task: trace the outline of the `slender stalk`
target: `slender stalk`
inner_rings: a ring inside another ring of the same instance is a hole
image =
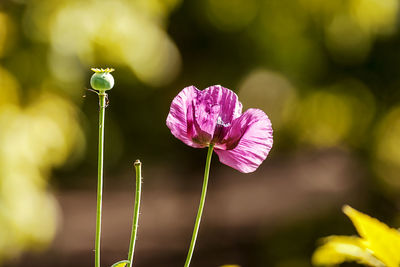
[[[134,246],[135,247],[137,233],[139,214],[140,207],[141,189],[142,176],[141,175],[141,164],[140,160],[136,160],[134,164],[136,175],[136,185],[135,202],[133,218],[132,229],[130,243],[128,255],[129,265],[129,267],[133,267]]]
[[[199,229],[202,214],[205,202],[207,188],[209,175],[210,165],[213,150],[214,146],[212,143],[209,147],[207,155],[205,168],[203,184],[200,202],[196,219],[193,234],[188,253],[184,267],[188,267],[190,264],[192,257],[197,237]]]
[[[95,250],[95,267],[100,267],[100,249],[101,227],[102,205],[103,183],[103,172],[104,150],[104,123],[106,103],[106,99],[107,95],[103,92],[99,92],[99,132],[98,155],[98,175],[97,198],[97,208],[96,227]]]

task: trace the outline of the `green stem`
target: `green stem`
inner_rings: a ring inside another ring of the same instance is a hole
[[[139,214],[140,207],[141,189],[142,176],[141,175],[141,164],[140,160],[136,160],[134,164],[136,175],[136,185],[135,202],[133,219],[131,236],[129,250],[128,257],[129,263],[130,261],[129,266],[132,267],[133,265],[134,248],[135,246],[137,233]]]
[[[106,99],[107,95],[103,92],[101,92],[97,95],[99,95],[99,132],[98,155],[98,175],[97,198],[96,227],[95,250],[95,267],[100,267],[100,249],[101,227],[102,205],[103,183],[103,172],[104,150],[104,123],[106,103]]]
[[[202,214],[205,202],[207,188],[209,175],[210,165],[213,150],[214,146],[212,143],[209,147],[207,155],[205,168],[203,184],[200,202],[194,228],[193,234],[188,253],[184,267],[188,267],[190,264],[192,257],[197,237],[199,229]]]

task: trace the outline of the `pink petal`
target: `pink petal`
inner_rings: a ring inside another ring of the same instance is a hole
[[[238,97],[232,90],[226,88],[219,85],[215,85],[207,88],[202,91],[202,95],[206,98],[210,98],[214,104],[220,106],[220,117],[224,123],[231,123],[235,119],[239,117],[242,113],[242,104],[239,102]]]
[[[230,125],[233,120],[241,115],[242,109],[242,105],[239,101],[237,95],[232,91],[219,85],[211,86],[200,92],[194,101],[193,101],[195,109],[195,120],[198,131],[206,133],[212,138],[216,131],[216,127],[226,125]],[[220,129],[218,129],[218,133],[220,136]]]
[[[170,111],[167,117],[166,123],[172,134],[177,138],[186,144],[196,148],[205,147],[196,143],[191,139],[197,134],[193,132],[192,127],[193,121],[194,121],[192,108],[193,102],[199,91],[195,86],[190,86],[183,89],[173,100],[171,104]]]
[[[236,147],[230,150],[223,150],[216,147],[215,150],[221,162],[244,173],[254,172],[258,167],[266,158],[273,144],[272,129],[271,123],[268,117],[262,110],[256,109],[249,109],[240,117],[233,121],[232,126],[227,136],[227,139],[237,143]]]

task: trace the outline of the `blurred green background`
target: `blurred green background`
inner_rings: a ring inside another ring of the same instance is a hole
[[[193,85],[201,89],[218,83],[235,91],[246,109],[251,107],[261,108],[270,116],[274,130],[274,146],[269,157],[254,174],[244,175],[221,164],[214,158],[206,210],[192,266],[216,266],[223,265],[295,267],[311,266],[310,258],[319,238],[327,235],[356,233],[339,209],[347,203],[395,227],[400,226],[400,69],[399,0],[120,0],[0,0],[0,264],[7,266],[93,266],[94,248],[98,101],[96,95],[88,92],[91,67],[113,67],[116,85],[109,94],[110,102],[106,116],[106,157],[103,244],[103,265],[108,266],[126,256],[129,239],[134,187],[133,161],[139,157],[143,163],[144,187],[142,213],[136,257],[137,266],[178,266],[183,264],[189,242],[200,193],[206,151],[188,147],[172,136],[165,124],[171,100],[184,86]]]

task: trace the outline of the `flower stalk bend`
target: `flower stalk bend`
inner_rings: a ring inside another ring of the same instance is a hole
[[[136,185],[135,202],[133,219],[131,236],[129,250],[128,255],[129,267],[133,267],[133,261],[134,251],[136,240],[138,224],[140,207],[141,189],[142,178],[141,173],[141,164],[140,160],[136,160],[134,164],[136,175]]]
[[[192,257],[197,237],[203,211],[205,202],[208,183],[210,167],[211,160],[214,147],[214,144],[210,144],[208,150],[206,161],[204,176],[202,191],[198,210],[194,228],[192,238],[189,249],[188,253],[184,267],[188,267],[190,264]]]

